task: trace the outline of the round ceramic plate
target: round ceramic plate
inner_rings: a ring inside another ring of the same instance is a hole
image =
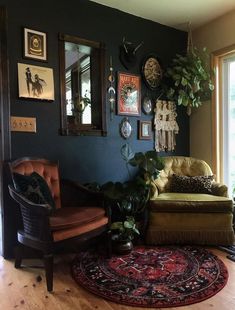
[[[143,99],[142,105],[142,109],[145,114],[147,114],[147,115],[152,113],[153,106],[152,103],[151,99],[147,96]]]
[[[130,137],[132,132],[132,127],[128,119],[129,118],[124,118],[121,123],[120,126],[120,133],[123,138],[126,139]]]

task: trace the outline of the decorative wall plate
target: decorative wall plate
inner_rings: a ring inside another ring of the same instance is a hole
[[[142,108],[143,112],[147,115],[152,113],[153,109],[153,107],[151,99],[148,96],[144,97],[144,98],[142,102]]]
[[[120,132],[121,136],[125,139],[127,139],[131,136],[132,132],[132,127],[128,119],[129,118],[123,118],[123,119],[120,124]]]
[[[149,55],[144,59],[142,67],[142,75],[145,82],[148,88],[155,90],[158,86],[162,78],[162,70],[158,59],[155,55],[151,54],[152,55]]]

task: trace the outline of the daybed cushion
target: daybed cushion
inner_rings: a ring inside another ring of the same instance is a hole
[[[150,208],[152,212],[182,212],[215,213],[229,213],[233,212],[233,205],[232,200],[226,197],[217,196],[208,194],[184,193],[171,193],[165,192],[167,193],[162,193],[158,195],[155,199],[150,201]]]

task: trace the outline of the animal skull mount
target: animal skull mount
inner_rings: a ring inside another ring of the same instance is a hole
[[[136,53],[141,46],[142,46],[144,42],[143,41],[137,45],[135,46],[133,43],[126,40],[124,36],[123,38],[123,41],[121,46],[120,47],[120,60],[123,65],[127,70],[131,68],[136,65],[137,60]]]

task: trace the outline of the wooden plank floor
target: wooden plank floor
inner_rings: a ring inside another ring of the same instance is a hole
[[[148,308],[130,307],[116,304],[105,300],[86,291],[75,283],[70,274],[70,262],[74,255],[65,255],[56,257],[54,267],[54,293],[48,293],[46,289],[43,269],[39,268],[29,268],[15,269],[12,261],[4,259],[0,257],[0,310],[21,309],[34,310],[38,309],[65,310],[91,310],[95,309],[106,310],[129,310],[146,309]],[[170,308],[172,310],[206,310],[210,309],[217,310],[231,310],[235,309],[235,263],[226,258],[227,254],[216,249],[209,249],[213,252],[225,263],[229,271],[229,277],[227,285],[217,294],[211,298],[199,303],[184,307]],[[42,277],[42,281],[38,282],[37,279],[38,275]],[[35,263],[35,260],[31,262]],[[38,264],[41,262],[36,262]]]

